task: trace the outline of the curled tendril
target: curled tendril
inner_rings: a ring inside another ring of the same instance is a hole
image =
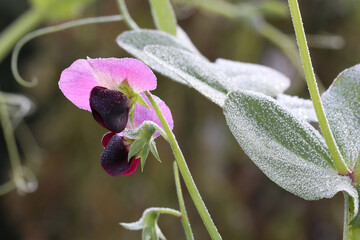
[[[106,16],[86,18],[72,21],[53,26],[42,28],[29,33],[26,35],[16,44],[12,53],[11,64],[11,69],[14,77],[17,82],[21,85],[25,87],[33,87],[37,85],[37,78],[35,78],[31,81],[27,81],[22,78],[19,72],[18,67],[18,59],[20,51],[25,44],[31,40],[35,38],[43,35],[52,33],[68,29],[74,27],[91,24],[98,23],[112,22],[124,20],[123,19],[122,15],[114,15],[110,16]]]

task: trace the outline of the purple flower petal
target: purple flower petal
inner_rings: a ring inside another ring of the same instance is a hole
[[[135,172],[138,166],[139,162],[139,158],[132,157],[129,162],[128,160],[129,147],[123,137],[119,134],[114,134],[108,142],[101,156],[101,164],[103,168],[108,174],[112,176],[125,175],[129,175]]]
[[[149,109],[145,107],[138,104],[136,104],[134,114],[133,120],[133,124],[131,126],[130,121],[128,121],[127,128],[135,128],[142,124],[145,121],[152,121],[159,125],[162,129],[163,128],[161,123],[159,119],[150,102],[147,97],[144,93],[140,93],[143,98],[147,104],[152,108],[150,109]],[[174,124],[171,112],[167,105],[159,98],[158,97],[153,95],[154,99],[158,103],[159,107],[164,115],[164,116],[170,127],[172,130]],[[154,135],[155,138],[159,136],[160,135],[157,131]]]
[[[148,90],[154,90],[156,87],[156,77],[152,71],[145,64],[140,61],[136,59],[130,58],[102,58],[92,59],[88,58],[88,61],[93,69],[93,72],[96,78],[100,85],[109,89],[117,90],[122,81],[126,80],[131,88],[136,92]]]
[[[113,135],[118,134],[113,132],[109,132],[107,133],[103,136],[101,141],[104,148],[106,148],[106,147],[108,144]],[[121,132],[120,135],[123,135]]]
[[[125,95],[120,92],[113,90],[107,89],[103,87],[94,87],[90,94],[90,106],[95,120],[101,125],[109,130],[113,132],[120,132],[125,129],[128,120],[129,114],[129,100]]]
[[[90,111],[89,97],[91,91],[94,87],[99,85],[99,84],[94,77],[92,73],[92,69],[87,60],[81,59],[76,61],[68,68],[63,71],[60,77],[59,83],[59,87],[65,96],[67,98],[79,108],[84,109]]]
[[[91,90],[96,86],[100,86],[117,91],[122,81],[126,80],[133,91],[138,92],[148,90],[152,90],[156,88],[156,77],[150,69],[143,63],[137,59],[127,58],[103,58],[91,59],[89,58],[88,60],[82,59],[77,60],[68,68],[63,71],[60,77],[59,86],[64,95],[79,108],[90,111],[89,99]]]

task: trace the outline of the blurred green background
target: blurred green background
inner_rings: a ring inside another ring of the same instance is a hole
[[[160,165],[151,155],[142,174],[140,170],[130,176],[111,177],[102,170],[99,157],[102,151],[100,140],[105,131],[93,119],[89,112],[78,109],[63,96],[57,85],[61,71],[77,59],[87,57],[126,57],[130,56],[115,44],[116,35],[128,29],[123,22],[116,22],[80,27],[36,39],[27,44],[21,53],[19,64],[20,70],[25,79],[39,77],[39,85],[30,89],[20,87],[11,76],[9,55],[0,64],[0,91],[22,93],[35,101],[37,106],[36,112],[26,119],[42,151],[43,160],[38,178],[39,187],[36,192],[21,196],[15,191],[0,197],[0,239],[19,239],[32,240],[55,239],[140,239],[141,233],[124,230],[117,222],[131,222],[137,220],[145,209],[153,206],[178,208],[172,170],[173,156],[168,144],[162,139],[157,139],[158,150],[163,161]],[[153,92],[165,101],[172,111],[175,122],[174,131],[202,196],[218,228],[224,239],[264,239],[269,240],[342,239],[343,197],[340,193],[330,200],[305,201],[283,190],[272,182],[246,157],[226,126],[221,109],[190,88],[176,83],[157,74],[159,87]],[[280,50],[250,27],[248,23],[225,18],[209,11],[173,1],[179,24],[188,34],[200,51],[212,61],[219,57],[246,62],[258,63],[274,67],[291,78],[293,86],[286,93],[308,97],[304,80]],[[356,0],[300,0],[305,28],[309,35],[314,68],[326,89],[339,72],[360,62],[360,3]],[[0,31],[30,7],[26,0],[0,0]],[[148,2],[144,0],[127,1],[129,10],[136,21],[142,28],[154,28]],[[115,0],[99,0],[84,9],[80,17],[119,14]],[[171,216],[160,216],[159,225],[168,239],[185,239],[180,220]],[[210,239],[187,193],[184,187],[184,193],[190,219],[196,239]],[[0,181],[5,182],[9,177],[9,160],[4,138],[0,135]],[[291,21],[288,15],[284,17],[267,17],[268,22],[289,36],[294,36]],[[319,41],[319,36],[335,36],[338,42],[336,49],[326,48]],[[58,22],[45,21],[40,26],[47,26]],[[232,4],[241,3],[234,0]]]

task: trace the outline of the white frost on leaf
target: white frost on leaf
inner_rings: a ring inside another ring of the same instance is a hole
[[[144,48],[147,46],[153,45],[170,46],[181,49],[186,51],[199,53],[181,28],[177,30],[178,36],[177,38],[171,35],[161,31],[155,30],[142,29],[138,30],[126,31],[119,35],[116,40],[117,44],[126,51],[142,61],[151,68],[156,71],[182,84],[186,84],[186,82],[182,79],[176,75],[164,68],[150,57],[144,52]]]
[[[340,151],[346,162],[353,169],[359,157],[360,149],[360,63],[340,73],[328,90],[322,95],[322,99],[326,115],[331,129]]]
[[[262,94],[248,91],[237,91],[229,94],[225,103],[224,112],[228,126],[242,148],[254,163],[274,182],[286,190],[294,194],[307,200],[315,200],[323,198],[330,198],[340,191],[345,191],[354,198],[354,203],[356,214],[358,210],[358,195],[356,190],[353,186],[350,178],[346,176],[340,176],[334,169],[329,151],[322,136],[310,125],[306,122],[298,119],[288,111],[282,107],[273,99]]]
[[[223,106],[228,89],[227,82],[227,76],[218,69],[211,63],[207,61],[195,54],[177,48],[153,45],[145,48],[145,52],[162,66],[163,68],[187,82],[189,86],[193,88],[218,105]]]
[[[214,64],[226,74],[230,78],[230,82],[233,86],[232,90],[242,89],[255,91],[263,93],[270,96],[275,96],[284,92],[288,88],[290,84],[290,80],[286,76],[279,72],[269,67],[257,64],[247,63],[223,59],[217,59]]]
[[[316,122],[318,121],[316,115],[313,105],[312,101],[308,99],[303,99],[296,96],[291,96],[284,94],[278,94],[276,98],[279,104],[288,110],[300,119],[302,119],[309,122]]]

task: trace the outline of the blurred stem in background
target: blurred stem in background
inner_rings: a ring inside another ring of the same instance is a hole
[[[18,70],[17,63],[18,58],[21,48],[29,41],[40,36],[78,26],[97,23],[120,21],[123,19],[121,15],[99,17],[76,20],[53,26],[39,29],[26,35],[25,34],[37,26],[44,18],[48,17],[48,10],[51,6],[52,0],[43,2],[40,7],[33,7],[22,15],[0,34],[0,64],[15,44],[15,47],[12,55],[11,64],[12,69],[15,79],[23,86],[28,87],[32,87],[36,86],[36,81],[28,82],[21,78]],[[35,191],[37,187],[37,181],[33,172],[21,162],[17,145],[15,138],[14,131],[4,97],[0,91],[0,120],[9,156],[12,175],[9,182],[0,185],[0,195],[5,194],[17,188],[20,193],[27,193]],[[29,163],[33,165],[31,169],[35,168],[36,173],[39,167],[39,161],[33,161],[41,158],[40,149],[37,144],[26,124],[23,123],[20,125],[22,134],[20,142],[24,151],[26,158],[30,159]],[[26,138],[27,142],[25,144],[22,138]],[[25,36],[21,38],[24,34]]]
[[[287,6],[279,1],[269,1],[262,3],[244,3],[234,4],[229,2],[218,0],[171,0],[175,3],[187,5],[221,16],[244,25],[248,27],[269,41],[281,50],[294,66],[298,73],[305,79],[305,77],[303,69],[296,45],[296,41],[292,38],[285,34],[269,23],[265,19],[266,16],[270,16],[280,18],[284,18],[288,16]],[[319,81],[319,90],[325,89]]]
[[[45,9],[39,9],[33,7],[24,13],[3,31],[1,32],[0,39],[0,64],[2,61],[12,49],[18,40],[27,33],[34,29],[37,25],[38,26],[43,19],[46,15]]]

